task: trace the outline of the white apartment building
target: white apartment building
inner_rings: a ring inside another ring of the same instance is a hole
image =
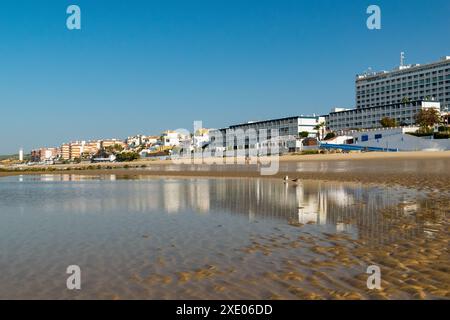
[[[155,136],[135,135],[136,136],[131,136],[126,139],[126,141],[127,145],[131,148],[135,148],[140,146],[147,145],[155,144],[159,141],[159,137]]]
[[[189,134],[185,134],[177,131],[168,130],[164,132],[163,132],[161,137],[162,143],[164,147],[172,147],[179,146],[187,140],[191,140]]]
[[[178,132],[169,130],[164,132],[163,133],[161,139],[164,147],[170,147],[177,146],[180,144],[180,140]]]
[[[325,117],[312,115],[313,116],[296,116],[284,118],[261,121],[252,121],[245,123],[230,126],[226,128],[215,130],[210,132],[211,144],[212,148],[223,148],[223,150],[257,148],[256,144],[252,143],[249,138],[249,134],[252,130],[256,136],[256,140],[260,143],[273,140],[274,138],[284,144],[288,144],[287,140],[297,141],[301,132],[307,132],[309,137],[317,137],[318,131],[315,126],[325,122]],[[237,134],[240,132],[244,134],[243,139],[238,139]],[[277,137],[272,136],[272,130],[275,130]]]
[[[251,129],[257,130],[257,134],[261,130],[267,130],[268,135],[270,136],[270,131],[274,129],[278,131],[278,136],[285,136],[290,135],[298,137],[301,132],[308,132],[310,137],[317,137],[317,131],[315,128],[319,123],[325,122],[325,117],[312,115],[314,116],[298,116],[276,119],[267,120],[263,121],[251,121],[242,124],[232,125],[228,128],[227,127],[228,131],[241,129],[245,131]]]
[[[143,143],[143,135],[134,135],[136,136],[131,136],[126,139],[126,142],[129,147],[133,148],[141,146]]]
[[[410,101],[412,102],[397,103],[388,105],[350,109],[334,109],[326,118],[327,128],[332,131],[337,131],[351,129],[362,129],[377,128],[381,127],[380,120],[384,117],[388,117],[396,120],[398,124],[403,126],[415,124],[415,116],[421,109],[434,108],[440,111],[440,103],[436,101]]]
[[[356,91],[356,108],[365,108],[389,105],[401,102],[405,99],[411,101],[426,100],[433,99],[440,102],[442,110],[447,110],[450,106],[450,56],[445,56],[438,61],[422,65],[417,64],[411,65],[403,65],[403,59],[404,57],[402,53],[400,66],[393,71],[369,72],[361,75],[357,75],[355,83]]]
[[[209,129],[203,128],[201,128],[194,133],[192,140],[192,144],[193,148],[198,149],[202,148],[208,144],[210,143]]]

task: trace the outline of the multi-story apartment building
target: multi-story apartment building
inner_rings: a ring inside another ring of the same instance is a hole
[[[46,147],[37,149],[31,151],[31,161],[34,162],[42,162],[56,159],[59,155],[61,151],[57,148],[51,147],[49,148]]]
[[[76,159],[80,159],[84,150],[84,147],[85,141],[78,141],[76,142],[70,143],[70,158],[71,160]]]
[[[356,108],[365,108],[390,105],[404,101],[413,101],[433,99],[440,102],[442,110],[447,110],[450,106],[450,56],[445,56],[438,61],[422,65],[403,65],[392,71],[373,72],[357,75],[355,83],[356,91]]]
[[[325,121],[325,118],[318,116],[297,116],[278,119],[267,120],[263,121],[250,121],[246,123],[234,125],[229,126],[228,131],[241,129],[245,131],[250,129],[254,129],[258,132],[263,129],[267,130],[267,131],[270,136],[270,130],[274,129],[278,131],[278,136],[285,136],[289,135],[293,136],[298,137],[300,132],[307,132],[310,136],[314,137],[317,135],[317,131],[315,128],[318,124]]]
[[[124,148],[126,148],[127,145],[126,144],[124,141],[117,139],[104,139],[106,140],[101,140],[101,148],[105,148],[117,145],[119,145]]]
[[[434,108],[440,111],[440,103],[436,101],[412,101],[410,102],[403,102],[381,106],[377,106],[352,109],[341,109],[333,110],[326,118],[326,122],[328,130],[336,131],[350,129],[365,129],[382,127],[380,121],[383,117],[388,117],[396,120],[398,124],[403,126],[415,124],[415,116],[421,109]]]
[[[102,147],[102,141],[78,141],[74,142],[66,143],[61,146],[61,158],[64,160],[73,160],[79,158],[83,158],[83,156],[89,157],[95,155]]]
[[[41,149],[33,149],[35,150],[31,150],[30,155],[31,162],[40,162],[41,156]]]
[[[166,130],[168,131],[163,132],[161,137],[162,143],[164,147],[172,147],[179,146],[182,142],[191,139],[188,135],[180,133],[181,132],[170,130]]]
[[[70,160],[71,158],[71,148],[70,143],[66,143],[62,145],[60,149],[61,149],[61,159],[64,160]]]
[[[318,133],[317,125],[325,122],[325,117],[312,115],[314,116],[296,116],[284,118],[261,121],[252,121],[245,123],[230,126],[227,128],[212,130],[210,132],[211,147],[214,149],[220,148],[227,149],[240,149],[259,148],[251,143],[249,135],[252,131],[255,135],[255,138],[258,142],[258,146],[274,138],[278,139],[276,143],[281,143],[286,144],[287,141],[296,142],[302,132],[306,132],[311,137],[316,137]],[[272,130],[275,130],[276,137],[272,136]],[[241,133],[245,135],[242,137],[238,137]]]
[[[98,153],[98,151],[100,151],[102,147],[102,141],[100,140],[96,141],[87,141],[84,143],[83,154],[84,155],[88,156],[92,156]]]

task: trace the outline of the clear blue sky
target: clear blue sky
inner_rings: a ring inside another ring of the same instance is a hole
[[[156,134],[165,129],[192,128],[192,120],[203,120],[205,127],[221,127],[237,122],[312,113],[327,113],[332,106],[354,106],[354,76],[370,67],[374,69],[390,69],[398,65],[400,51],[406,51],[407,63],[426,63],[450,54],[450,0],[408,0],[365,1],[316,0],[312,1],[256,0],[158,0],[70,0],[2,0],[0,4],[0,118],[0,154],[15,153],[21,145],[28,151],[33,147],[57,145],[68,140],[115,137],[122,138],[134,134]],[[80,5],[82,12],[82,31],[69,31],[66,27],[66,7],[71,4]],[[371,4],[378,4],[382,11],[382,30],[372,32],[366,28],[366,8]]]

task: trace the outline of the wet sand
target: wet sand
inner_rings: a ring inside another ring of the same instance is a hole
[[[401,186],[425,192],[428,203],[412,216],[396,214],[406,205],[402,204],[384,209],[381,213],[392,226],[385,236],[391,238],[417,228],[418,224],[427,226],[427,231],[418,236],[372,244],[364,236],[354,239],[344,233],[321,236],[299,232],[308,225],[293,221],[290,226],[299,230],[298,236],[274,229],[270,235],[254,235],[251,245],[243,246],[240,250],[241,264],[254,263],[256,267],[261,257],[276,257],[276,268],[242,278],[239,274],[239,265],[228,269],[211,261],[202,268],[187,269],[171,274],[163,272],[150,274],[146,276],[136,275],[130,280],[140,284],[145,283],[150,288],[159,287],[178,288],[179,295],[168,295],[163,298],[204,298],[204,285],[210,286],[208,298],[225,299],[247,298],[252,299],[450,299],[450,256],[448,251],[450,236],[450,153],[366,154],[299,156],[286,156],[280,163],[291,163],[281,167],[281,171],[274,176],[267,176],[279,181],[285,176],[308,180],[341,181],[378,185]],[[227,178],[238,177],[263,178],[254,166],[246,170],[232,165],[221,169],[190,170],[163,161],[154,163],[157,169],[141,168],[118,169],[64,170],[63,174],[112,175],[123,178],[150,177],[216,177]],[[382,290],[368,290],[366,284],[367,278],[366,269],[368,265],[379,265],[382,271]],[[321,164],[297,170],[296,164],[306,161]],[[347,218],[346,223],[357,224],[364,230],[356,216]],[[19,173],[0,172],[0,177]],[[293,254],[302,249],[302,256]],[[20,174],[37,174],[35,171]],[[110,298],[127,298],[118,295]]]

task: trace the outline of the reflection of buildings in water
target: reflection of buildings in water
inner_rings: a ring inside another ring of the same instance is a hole
[[[329,201],[333,201],[333,196],[329,197],[328,190],[319,183],[304,182],[296,184],[288,184],[262,179],[223,179],[212,185],[213,191],[217,199],[214,203],[215,208],[226,208],[233,212],[238,213],[252,215],[252,217],[293,219],[297,220],[301,223],[306,223],[311,222],[323,224],[327,223],[327,205]],[[340,188],[334,198],[338,198],[346,194],[344,189]],[[349,193],[347,202],[354,201]]]
[[[188,183],[189,191],[189,202],[191,207],[198,212],[204,214],[209,212],[210,208],[210,179],[203,179],[201,180],[197,180],[193,183]]]
[[[393,215],[414,218],[414,214],[424,204],[413,200],[419,197],[412,191],[395,192],[391,189],[365,187],[361,184],[303,181],[298,184],[286,184],[279,180],[267,179],[146,179],[132,181],[120,180],[115,181],[113,176],[103,177],[103,182],[92,178],[69,175],[54,176],[46,175],[39,179],[51,183],[33,192],[42,192],[45,197],[55,197],[58,201],[46,201],[40,204],[46,210],[65,210],[82,213],[119,211],[130,212],[158,212],[175,213],[185,210],[191,210],[201,213],[213,211],[245,215],[251,220],[269,218],[273,219],[292,220],[305,224],[310,222],[321,225],[334,226],[336,231],[357,234],[374,242],[394,241],[400,237],[412,237],[425,230],[423,226],[402,232],[390,232],[393,228],[389,219],[383,216],[382,209],[393,206],[397,206]],[[59,181],[82,181],[75,183],[64,183],[52,188],[52,182]]]
[[[250,218],[262,218],[266,217],[277,218],[291,218],[295,217],[296,211],[296,203],[294,195],[295,189],[287,186],[283,183],[260,179],[218,179],[211,186],[211,198],[215,201],[211,201],[211,208],[222,211],[225,209],[233,214],[244,214],[250,216]]]
[[[410,216],[416,214],[419,208],[418,204],[416,203],[412,203],[404,201],[405,202],[401,203],[401,208],[403,215],[408,216]]]
[[[405,197],[414,199],[417,195],[409,193],[405,196],[390,189],[370,187],[366,187],[361,184],[352,184],[325,182],[314,182],[306,181],[293,185],[271,180],[255,179],[224,179],[212,185],[214,196],[212,196],[212,207],[219,209],[227,209],[233,213],[248,215],[250,220],[258,218],[294,219],[303,224],[312,223],[331,226],[335,227],[336,232],[345,232],[371,240],[371,242],[394,241],[400,237],[405,238],[416,236],[421,228],[412,229],[407,232],[397,233],[390,232],[393,226],[387,218],[383,216],[382,209],[395,206],[400,202],[405,201]],[[409,200],[407,205],[396,209],[396,215],[403,215],[417,211],[420,205]]]
[[[302,182],[296,186],[296,194],[298,206],[298,214],[299,218],[298,222],[305,224],[306,223],[314,223],[323,225],[330,223],[327,221],[328,209],[328,203],[333,202],[336,206],[344,207],[354,203],[354,199],[351,193],[341,185],[336,186],[320,182]]]
[[[298,222],[303,224],[312,223],[318,223],[320,219],[319,215],[324,213],[324,211],[326,216],[326,210],[323,210],[323,208],[319,208],[319,204],[323,204],[320,200],[321,196],[321,193],[306,193],[304,183],[300,183],[295,186],[295,193],[297,201],[298,215]]]
[[[68,175],[54,176],[50,175],[38,178],[39,181],[48,182],[72,182],[57,185],[49,184],[44,188],[40,188],[40,192],[52,191],[49,196],[54,197],[56,201],[49,201],[42,204],[43,209],[50,211],[60,209],[79,213],[102,212],[112,212],[120,210],[135,212],[165,212],[170,214],[177,213],[184,209],[191,209],[202,214],[210,212],[210,180],[206,179],[199,180],[175,179],[165,180],[165,179],[117,180],[115,175],[107,176],[102,176],[101,180],[86,176]]]
[[[331,202],[329,204],[330,215],[329,216],[329,222],[333,224],[344,223],[350,223],[357,232],[359,237],[367,240],[371,244],[390,243],[402,239],[408,239],[416,236],[423,231],[419,223],[415,228],[413,228],[397,233],[392,218],[407,217],[413,211],[410,211],[407,215],[401,203],[408,202],[409,204],[406,210],[413,210],[417,211],[420,206],[418,202],[414,203],[405,198],[412,198],[417,199],[418,194],[413,194],[414,191],[407,191],[408,195],[402,194],[391,188],[365,188],[361,185],[354,189],[355,204],[343,207],[336,206],[336,204]],[[383,210],[389,208],[391,217],[383,216]]]
[[[162,184],[163,190],[164,208],[166,212],[170,214],[179,212],[181,205],[181,185],[179,181],[169,181],[167,180]]]
[[[336,232],[343,233],[356,234],[357,232],[356,227],[352,225],[347,223],[338,222],[337,224],[336,222]]]
[[[329,201],[332,201],[338,205],[342,207],[354,205],[355,201],[353,195],[347,190],[342,186],[338,186],[330,190],[328,190],[328,194],[327,194]]]
[[[45,174],[44,174],[39,177],[40,178],[39,180],[43,182],[50,182],[57,181],[60,179],[58,179],[59,177],[55,175]]]

